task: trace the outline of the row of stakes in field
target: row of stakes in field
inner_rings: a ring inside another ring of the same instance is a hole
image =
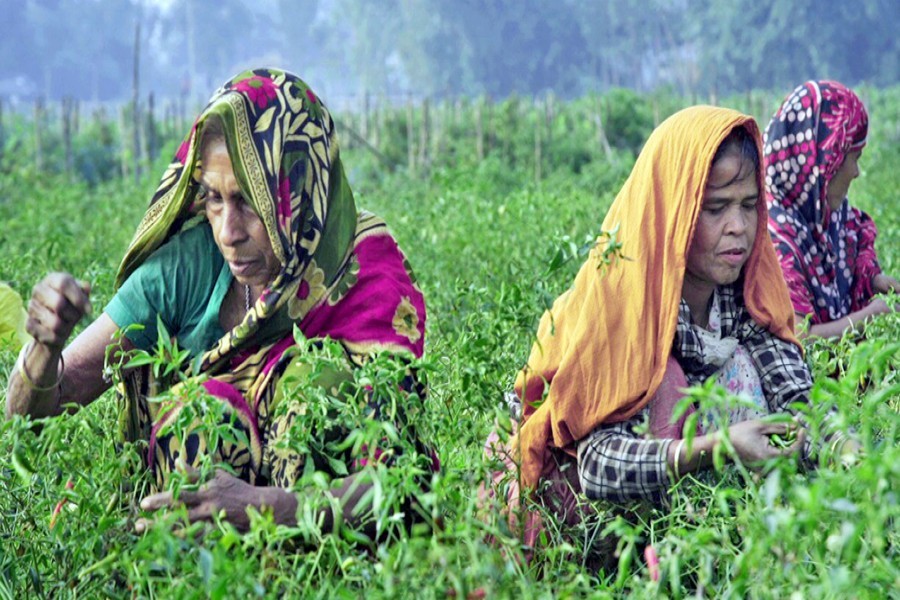
[[[372,153],[389,171],[404,167],[413,175],[427,172],[433,160],[448,150],[450,137],[463,135],[471,140],[471,150],[479,162],[495,150],[509,155],[509,136],[497,135],[501,118],[498,105],[483,97],[468,101],[458,99],[433,102],[428,99],[399,101],[395,98],[373,102],[371,94],[362,94],[355,106],[345,106],[336,118],[343,146],[363,148]],[[121,176],[138,178],[168,142],[180,139],[186,133],[188,102],[184,97],[164,102],[160,116],[154,94],[150,93],[142,103],[135,94],[130,102],[116,106],[94,104],[91,113],[95,131],[104,126],[119,133],[117,143]],[[32,149],[36,171],[43,172],[46,166],[45,154],[49,144],[62,143],[65,171],[70,174],[74,171],[73,139],[77,137],[83,123],[82,102],[67,96],[57,103],[48,102],[41,98],[34,100],[30,117],[33,139]],[[554,122],[562,103],[550,94],[541,99],[513,101],[512,113],[521,126],[529,125],[533,132],[533,171],[535,180],[540,181],[544,173],[546,147],[553,142]],[[595,129],[593,150],[612,161],[613,152],[605,131],[603,114],[609,111],[601,95],[580,116],[589,119]],[[388,156],[384,147],[387,127],[402,128],[406,147],[405,160]],[[5,149],[5,119],[11,119],[0,97],[0,160]],[[761,110],[762,98],[747,95],[747,101],[752,110]],[[662,119],[655,99],[653,109],[655,125]],[[114,112],[115,122],[109,116]]]

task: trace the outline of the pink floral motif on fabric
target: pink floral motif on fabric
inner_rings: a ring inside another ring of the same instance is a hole
[[[256,104],[258,108],[263,109],[267,107],[270,101],[275,99],[276,95],[276,88],[272,80],[258,75],[254,75],[238,82],[233,87],[233,89],[246,94],[249,99]]]

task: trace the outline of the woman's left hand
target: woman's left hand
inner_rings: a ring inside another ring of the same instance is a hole
[[[896,279],[883,273],[880,273],[873,278],[872,281],[873,290],[877,293],[886,293],[893,291],[896,293],[900,293],[900,282]]]
[[[195,490],[181,490],[176,500],[169,491],[147,496],[141,502],[141,508],[147,511],[155,511],[161,509],[172,509],[182,506],[186,508],[189,522],[202,521],[212,521],[216,515],[222,514],[222,518],[241,531],[247,531],[250,526],[250,519],[247,508],[252,507],[259,511],[269,508],[273,510],[276,523],[288,525],[296,525],[296,513],[297,501],[291,492],[277,487],[255,487],[220,469],[210,481]],[[135,530],[140,534],[152,525],[152,521],[140,518],[135,524]]]

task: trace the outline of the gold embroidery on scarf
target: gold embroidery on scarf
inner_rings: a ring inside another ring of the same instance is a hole
[[[240,163],[244,166],[244,170],[246,174],[251,196],[258,199],[258,208],[260,215],[270,239],[274,253],[282,265],[286,264],[286,258],[283,247],[277,234],[277,228],[274,210],[274,199],[267,184],[264,170],[253,142],[253,137],[244,103],[243,96],[236,94],[228,95],[227,99],[234,113]],[[274,127],[279,126],[276,120]]]

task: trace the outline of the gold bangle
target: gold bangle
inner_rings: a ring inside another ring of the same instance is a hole
[[[51,391],[59,387],[63,379],[65,367],[64,359],[62,354],[60,354],[60,367],[57,380],[53,385],[46,387],[36,385],[28,374],[25,368],[25,358],[29,349],[29,344],[25,344],[20,352],[18,359],[18,370],[20,377],[26,385],[34,391],[41,392],[46,392]]]
[[[673,469],[676,479],[678,479],[681,477],[679,465],[680,461],[680,457],[681,451],[685,443],[685,439],[681,438],[678,443],[675,450],[674,465]]]

